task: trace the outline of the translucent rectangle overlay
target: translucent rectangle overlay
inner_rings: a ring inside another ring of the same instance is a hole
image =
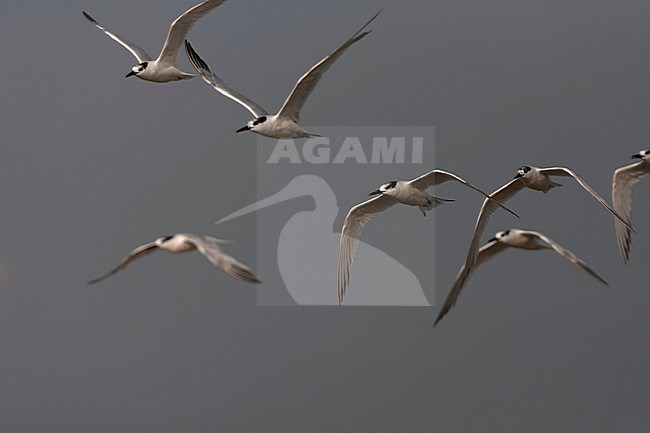
[[[321,135],[307,139],[275,140],[260,136],[257,140],[257,201],[253,207],[256,211],[257,233],[257,270],[263,281],[257,291],[257,304],[261,306],[338,305],[337,286],[337,266],[340,235],[346,216],[350,208],[371,198],[367,195],[387,182],[394,180],[410,180],[434,169],[435,131],[433,126],[330,126],[306,128]],[[399,204],[377,214],[363,229],[355,258],[350,270],[350,279],[342,305],[375,306],[431,306],[434,298],[434,212],[429,212],[426,219],[417,207]]]

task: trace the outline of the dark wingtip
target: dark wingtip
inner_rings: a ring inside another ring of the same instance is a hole
[[[261,283],[261,280],[257,279],[259,278],[253,274],[249,272],[246,272],[245,274],[241,276],[243,281],[251,283],[257,284]]]
[[[375,19],[381,14],[384,9],[384,7],[380,8],[378,12],[370,19],[368,23],[372,22]]]
[[[89,15],[86,11],[82,11],[84,17],[93,23],[97,23],[97,21]]]
[[[209,73],[213,73],[207,64],[193,48],[189,40],[185,39],[185,43],[186,53],[189,59],[196,69],[201,73],[201,69]]]
[[[96,278],[90,280],[85,283],[88,285],[93,285],[98,283],[104,280],[113,274],[115,272],[111,272],[111,273],[106,274]]]
[[[503,204],[501,203],[497,200],[490,196],[488,196],[488,199],[492,200],[500,207],[504,210],[508,212],[514,216],[520,219],[522,218],[516,213]]]

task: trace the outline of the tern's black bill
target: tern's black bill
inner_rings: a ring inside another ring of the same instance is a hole
[[[377,191],[374,191],[368,194],[368,196],[379,195],[377,194],[381,194],[383,193],[379,190],[375,190]]]
[[[134,73],[136,72],[131,71],[127,74],[126,74],[125,78],[129,78],[129,77],[137,75]]]
[[[236,133],[237,133],[245,131],[250,130],[250,127],[247,125],[237,130]]]

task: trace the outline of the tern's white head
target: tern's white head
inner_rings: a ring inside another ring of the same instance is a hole
[[[267,116],[261,116],[259,117],[248,122],[247,121],[247,125],[237,130],[236,132],[241,132],[249,130],[255,131],[257,127],[267,121]]]
[[[518,167],[517,172],[515,178],[519,178],[523,177],[533,169],[529,166],[523,166],[519,168]]]
[[[131,71],[126,75],[126,79],[127,78],[131,76],[135,76],[142,72],[147,68],[148,64],[148,62],[143,62],[133,67]]]
[[[378,190],[369,193],[369,196],[386,193],[387,192],[395,188],[398,182],[398,181],[394,180],[389,182],[388,182],[380,186]]]
[[[496,233],[494,237],[489,240],[489,242],[495,241],[499,241],[510,234],[510,230],[503,230],[505,231],[500,231]]]
[[[156,239],[155,242],[156,246],[160,247],[161,246],[174,237],[174,235],[170,235],[170,236],[161,237]]]
[[[632,158],[636,158],[640,159],[645,160],[645,161],[650,160],[650,149],[646,149],[639,152],[638,154],[632,155]]]

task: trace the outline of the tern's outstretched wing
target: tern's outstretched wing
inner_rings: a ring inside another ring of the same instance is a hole
[[[546,168],[540,168],[539,171],[543,174],[554,176],[572,177],[604,207],[623,223],[632,230],[632,228],[629,223],[616,211],[609,205],[605,199],[601,197],[598,193],[573,171],[565,167],[550,167]]]
[[[224,3],[227,0],[208,0],[192,7],[176,19],[170,26],[167,37],[157,60],[163,64],[172,66],[176,66],[178,59],[181,46],[189,31],[196,22],[210,11]]]
[[[459,176],[453,173],[437,169],[436,169],[408,182],[412,185],[421,190],[423,190],[436,185],[450,181],[455,181],[478,192],[487,198],[493,200],[491,196],[480,189]],[[495,199],[495,204],[514,215],[515,216],[520,217],[518,215],[497,201]]]
[[[361,233],[366,224],[379,213],[399,202],[391,196],[383,194],[372,198],[351,208],[347,215],[342,228],[338,255],[337,276],[337,292],[339,304],[342,303],[350,278],[350,270],[356,251]]]
[[[312,92],[324,74],[345,51],[353,44],[357,42],[371,32],[362,32],[381,12],[381,9],[367,22],[349,39],[327,56],[315,65],[297,81],[291,93],[286,100],[278,113],[278,117],[285,117],[295,122],[300,121],[300,112],[306,100]]]
[[[473,269],[476,265],[478,259],[479,249],[479,243],[490,218],[498,208],[495,200],[502,203],[506,202],[518,192],[525,188],[525,184],[520,178],[516,178],[506,184],[494,192],[490,196],[493,200],[485,199],[478,216],[475,226],[467,257],[465,262],[460,269],[453,286],[441,311],[434,325],[438,323],[442,318],[454,305]]]
[[[189,234],[185,233],[184,235],[190,243],[196,246],[197,250],[206,257],[211,263],[220,268],[230,275],[238,279],[246,282],[255,283],[259,282],[258,278],[253,274],[250,268],[233,257],[223,252],[218,245],[227,242],[208,236]]]
[[[137,61],[140,63],[147,61],[152,60],[152,59],[144,50],[134,43],[127,39],[113,32],[99,23],[87,13],[84,11],[82,11],[84,16],[96,27],[102,31],[111,38],[123,46],[136,57]]]
[[[496,240],[492,240],[478,250],[477,259],[474,268],[476,268],[499,252],[509,247],[505,244]],[[455,285],[448,295],[435,321],[434,326],[446,315],[455,304],[463,286]],[[460,276],[465,272],[465,265],[463,265],[459,271],[456,281],[458,281]],[[471,275],[469,273],[465,280],[465,283]]]
[[[252,113],[256,117],[266,116],[268,112],[255,102],[234,90],[219,77],[211,71],[209,66],[198,54],[192,47],[189,41],[185,40],[185,44],[187,56],[204,81],[210,85],[221,94],[239,103]]]
[[[575,266],[581,269],[607,286],[609,284],[594,271],[586,265],[587,264],[583,261],[572,252],[566,249],[550,238],[542,233],[531,231],[522,231],[523,235],[536,237],[545,243],[559,254],[569,261]]]
[[[613,173],[612,188],[612,205],[615,211],[629,223],[631,223],[632,191],[632,186],[640,181],[650,171],[650,164],[639,162],[618,169]],[[620,253],[625,263],[629,260],[631,237],[631,230],[616,217],[614,220],[617,241]]]
[[[135,249],[128,255],[113,269],[107,273],[99,277],[94,279],[87,282],[89,284],[94,284],[99,282],[116,273],[125,267],[129,263],[133,260],[147,253],[151,252],[157,248],[155,241],[147,244],[140,246]]]

